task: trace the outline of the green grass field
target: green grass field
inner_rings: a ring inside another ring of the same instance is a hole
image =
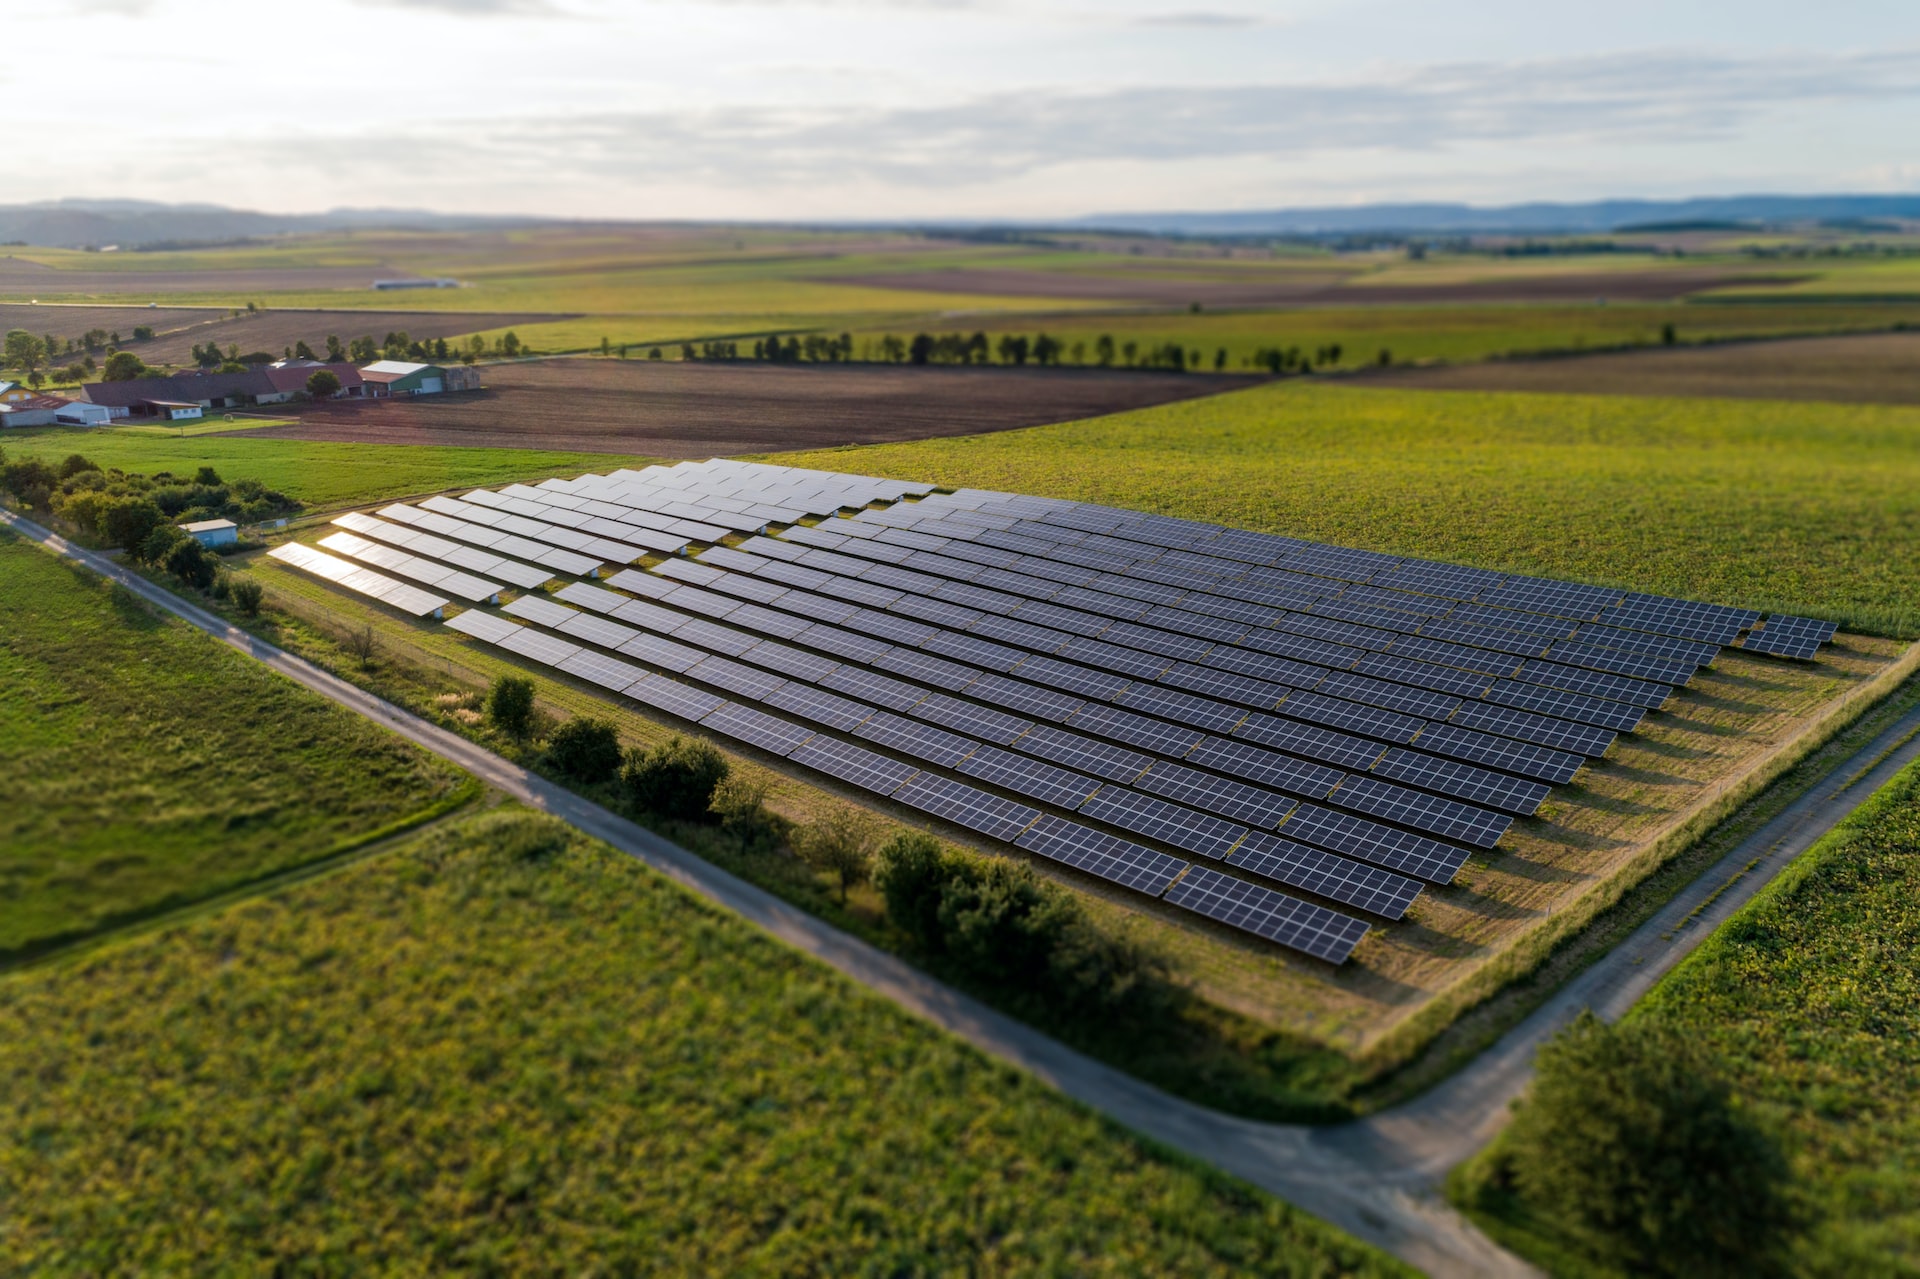
[[[1781,1144],[1790,1168],[1790,1194],[1806,1227],[1783,1271],[1831,1278],[1920,1272],[1920,975],[1913,958],[1920,950],[1920,765],[1906,770],[1725,925],[1629,1015],[1658,1023],[1708,1047],[1742,1103]],[[1496,1199],[1485,1210],[1484,1225],[1555,1273],[1604,1275],[1552,1221],[1511,1199]],[[1499,1157],[1499,1144],[1481,1159]]]
[[[1210,520],[1359,547],[1829,618],[1850,627],[1899,636],[1920,635],[1920,410],[1902,407],[1379,390],[1290,382],[1085,422],[955,439],[778,455],[781,463],[1061,496]]]
[[[0,1114],[0,1268],[15,1274],[210,1271],[763,1274],[1399,1275],[1402,1268],[1277,1201],[1148,1149],[1034,1081],[1001,1067],[551,819],[506,810],[437,827],[393,853],[85,960],[0,983],[0,1072],[17,1084]]]
[[[9,801],[0,815],[0,960],[128,918],[211,896],[227,888],[334,853],[465,794],[466,784],[451,769],[194,631],[10,533],[0,533],[0,607],[8,620],[0,635],[0,765],[8,778]]]
[[[78,451],[101,466],[141,474],[170,473],[192,475],[200,466],[213,466],[223,478],[256,478],[312,508],[322,509],[461,486],[496,486],[516,481],[647,463],[649,459],[569,452],[397,445],[376,446],[239,436],[139,436],[117,431],[48,429],[8,436],[0,445],[9,458],[39,458],[53,464]]]

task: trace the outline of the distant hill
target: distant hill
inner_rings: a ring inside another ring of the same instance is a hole
[[[70,199],[26,204],[0,205],[0,243],[17,242],[46,247],[82,248],[115,245],[128,250],[149,246],[215,243],[288,233],[365,228],[449,230],[528,224],[539,219],[450,215],[421,210],[343,208],[315,214],[272,214],[233,209],[211,204],[170,204],[133,200]]]
[[[1758,195],[1677,200],[1611,200],[1582,203],[1533,203],[1485,207],[1439,203],[1370,204],[1224,213],[1184,212],[1097,215],[1075,220],[1074,225],[1087,228],[1193,235],[1285,234],[1499,234],[1608,233],[1637,228],[1730,227],[1812,222],[1862,223],[1878,220],[1920,219],[1920,195],[1861,195],[1783,196]]]

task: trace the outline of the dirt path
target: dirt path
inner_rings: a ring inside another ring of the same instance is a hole
[[[1633,934],[1448,1082],[1415,1100],[1355,1123],[1320,1129],[1243,1120],[1173,1097],[1056,1042],[593,803],[259,639],[107,560],[6,511],[0,522],[88,567],[272,668],[470,771],[486,783],[636,857],[688,889],[742,915],[775,936],[984,1051],[1030,1072],[1137,1133],[1251,1182],[1437,1276],[1532,1274],[1526,1264],[1495,1246],[1439,1198],[1439,1181],[1447,1169],[1475,1152],[1499,1127],[1529,1078],[1535,1048],[1584,1006],[1616,1018],[1780,872],[1920,753],[1920,711],[1917,706],[1841,765],[1824,781],[1739,845]]]

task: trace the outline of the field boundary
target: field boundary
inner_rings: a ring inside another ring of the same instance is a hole
[[[1920,669],[1920,642],[1913,642],[1884,671],[1829,702],[1813,722],[1707,788],[1664,829],[1604,880],[1598,883],[1499,956],[1435,996],[1427,1006],[1384,1034],[1358,1056],[1384,1067],[1383,1081],[1418,1068],[1424,1055],[1467,1013],[1536,974],[1564,949],[1573,945],[1604,913],[1731,818],[1774,783],[1896,692]],[[1449,1061],[1463,1060],[1482,1049],[1535,1007],[1551,998],[1559,987],[1551,987],[1464,1047],[1446,1055]],[[1452,1071],[1441,1069],[1432,1073],[1443,1078]]]

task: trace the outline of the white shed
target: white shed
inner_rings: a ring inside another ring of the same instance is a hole
[[[64,425],[93,426],[109,425],[113,414],[109,407],[80,401],[71,401],[55,410],[54,421]]]
[[[184,524],[179,527],[202,545],[209,548],[234,544],[237,540],[237,525],[231,520],[219,519]]]

